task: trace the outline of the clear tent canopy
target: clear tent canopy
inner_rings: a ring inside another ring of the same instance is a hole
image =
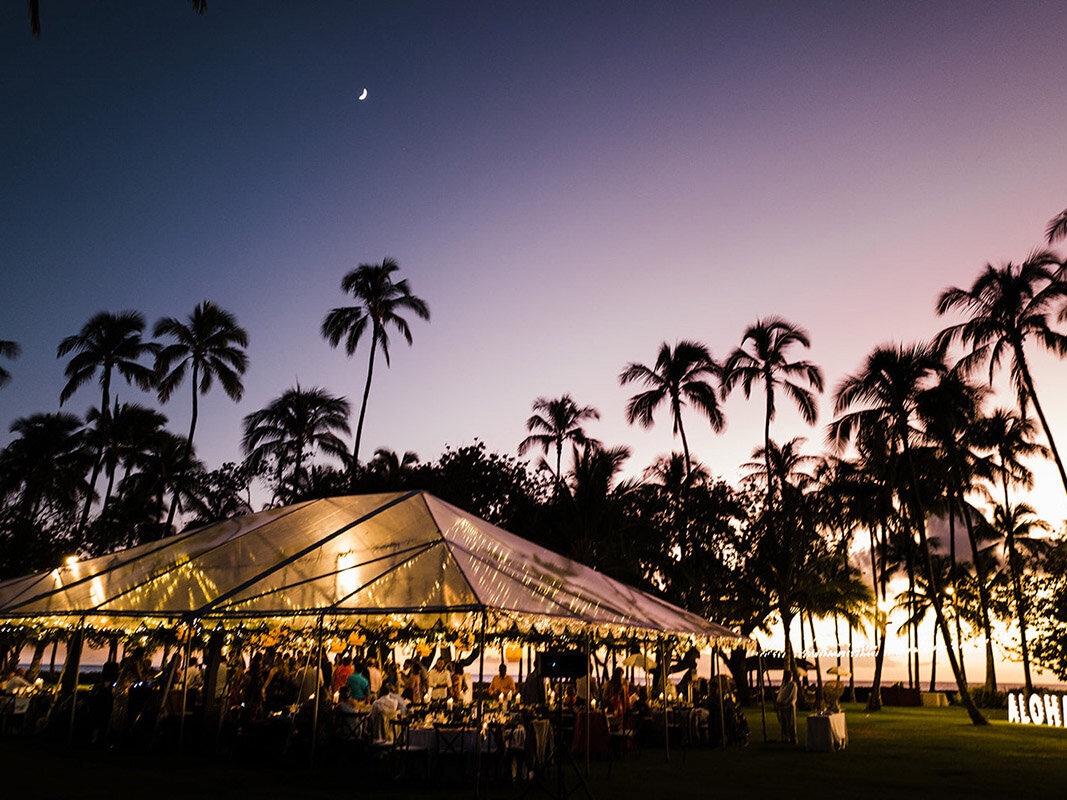
[[[84,627],[121,634],[191,622],[206,628],[284,626],[293,632],[321,628],[410,634],[445,631],[521,637],[562,635],[582,631],[613,638],[668,636],[705,646],[748,647],[752,642],[736,633],[492,525],[423,491],[317,499],[221,522],[98,558],[70,561],[60,568],[0,583],[0,620],[9,625]]]

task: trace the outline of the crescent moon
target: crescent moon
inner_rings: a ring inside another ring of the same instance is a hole
[[[362,93],[358,96],[358,100],[362,101],[366,99],[368,96],[368,92],[367,88],[363,88]]]

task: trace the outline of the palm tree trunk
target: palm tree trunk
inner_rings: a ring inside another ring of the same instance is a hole
[[[359,463],[358,456],[360,447],[365,416],[373,374],[374,363],[378,340],[378,335],[372,336],[367,377],[358,420],[352,459],[350,480],[352,481],[354,490],[355,470]]]
[[[988,586],[980,565],[979,550],[970,513],[964,506],[962,499],[957,498],[967,531],[975,569],[986,651],[986,667],[985,688],[986,692],[996,691],[995,662],[992,645],[992,635],[989,608]]]
[[[849,677],[848,694],[849,702],[856,703],[855,682],[854,655],[853,632],[853,626],[850,620],[848,630],[849,636],[848,640],[849,646],[848,660],[849,670]]]
[[[929,690],[931,693],[936,691],[935,685],[936,683],[936,671],[937,629],[935,625],[933,629],[932,654],[931,659],[930,688]]]
[[[955,517],[953,513],[952,497],[956,493],[952,492],[946,495],[949,521],[950,553],[950,585],[952,592],[952,608],[956,631],[957,656],[966,682],[966,667],[963,654],[961,625],[959,611],[957,587],[957,569],[955,533]]]
[[[821,672],[821,665],[814,624],[814,614],[809,610],[808,615],[809,624],[812,640],[812,647],[816,671],[817,691],[817,702],[821,704],[823,695],[823,684]]]
[[[884,630],[879,640],[875,664],[875,670],[872,682],[872,686],[866,707],[866,711],[869,712],[881,710],[882,706],[880,696],[880,685],[885,653],[886,636]],[[879,626],[877,619],[874,625]]]
[[[1011,573],[1013,592],[1019,624],[1021,649],[1023,661],[1025,689],[1028,697],[1032,691],[1032,686],[1028,645],[1026,637],[1026,618],[1024,600],[1021,588],[1021,581],[1018,566],[1018,559],[1013,536],[1009,533],[1008,537],[1009,567]]]
[[[1020,342],[1014,348],[1017,362],[1026,385],[1028,395],[1032,401],[1045,434],[1055,463],[1059,472],[1065,492],[1067,492],[1067,473],[1057,448],[1045,415],[1034,388],[1033,380]],[[1020,409],[1025,414],[1026,410]]]
[[[191,376],[192,390],[192,409],[190,427],[185,452],[185,462],[183,466],[187,466],[192,456],[193,450],[193,439],[198,417],[198,364],[194,357]],[[176,490],[173,495],[166,522],[166,529],[170,530],[175,516],[179,500],[179,494]]]
[[[913,495],[917,513],[914,525],[920,536],[920,548],[924,559],[931,602],[946,648],[949,664],[955,678],[961,702],[974,725],[989,725],[988,721],[981,713],[973,701],[956,658],[950,631],[942,609],[940,594],[933,565],[926,527],[926,517],[925,508],[921,500],[917,471],[907,437],[903,439],[905,453],[907,457],[912,480]]]
[[[783,624],[784,639],[785,669],[797,677],[797,669],[795,661],[795,655],[792,648],[790,628],[791,628],[792,616],[781,603],[779,611]]]
[[[681,417],[680,407],[674,407],[675,419],[682,442],[685,461],[685,478],[687,483],[690,476],[690,471],[691,467],[690,456],[687,440],[685,435]]]

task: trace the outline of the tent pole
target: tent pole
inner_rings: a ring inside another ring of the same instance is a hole
[[[322,650],[324,615],[320,613],[317,626],[315,652],[315,673],[317,677],[317,683],[314,695],[314,700],[310,752],[310,764],[314,765],[318,728],[320,700],[320,696],[323,690],[322,659]]]
[[[761,717],[763,732],[763,742],[767,743],[766,710],[766,700],[764,686],[764,677],[763,673],[764,667],[762,646],[757,643],[758,670],[759,670],[758,678],[761,706]]]
[[[85,619],[84,614],[80,620],[79,625],[72,640],[74,644],[68,644],[68,651],[64,671],[64,677],[71,682],[71,708],[69,722],[68,743],[73,741],[74,734],[78,687],[81,657],[84,646],[84,637]],[[72,668],[72,677],[66,673]]]
[[[586,677],[586,697],[585,748],[585,775],[589,778],[590,770],[590,747],[592,719],[591,711],[592,689],[591,668],[590,664],[591,658],[591,637],[588,626],[585,633],[585,655]]]
[[[726,745],[725,716],[724,713],[724,686],[723,681],[719,678],[718,665],[718,657],[719,649],[716,645],[712,650],[713,667],[715,671],[716,679],[716,684],[718,688],[718,701],[720,716],[721,746],[725,751]]]
[[[478,692],[477,705],[476,752],[476,765],[475,800],[480,797],[481,782],[483,709],[484,687]],[[484,662],[487,613],[483,608],[479,637],[479,683],[484,683]]]
[[[661,694],[663,699],[665,759],[668,763],[670,760],[669,723],[667,688],[667,670],[668,666],[665,660],[665,651],[662,636],[657,638],[657,674],[662,682],[661,689]]]
[[[186,634],[186,638],[184,650],[184,656],[182,690],[182,694],[178,735],[177,745],[176,749],[180,752],[183,742],[187,701],[190,661],[194,620],[190,620]]]

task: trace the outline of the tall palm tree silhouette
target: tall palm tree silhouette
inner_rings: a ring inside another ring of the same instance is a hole
[[[926,527],[927,507],[914,453],[917,434],[917,406],[920,392],[947,369],[942,348],[918,343],[911,346],[879,346],[869,354],[861,371],[844,379],[835,393],[835,413],[841,415],[830,424],[830,439],[840,448],[869,428],[882,428],[889,433],[891,452],[902,455],[907,475],[896,475],[897,492],[916,536],[930,586],[936,589],[931,595],[936,620],[946,647],[949,662],[959,690],[961,700],[975,726],[988,724],[971,697],[954,650],[935,571]]]
[[[967,321],[950,326],[939,334],[938,342],[944,344],[958,342],[970,347],[970,351],[960,362],[961,369],[970,370],[988,361],[990,383],[1002,359],[1006,358],[1019,400],[1020,413],[1026,416],[1028,402],[1032,402],[1044,432],[1064,488],[1067,493],[1067,474],[1042,406],[1037,395],[1026,353],[1026,341],[1033,340],[1060,357],[1067,355],[1067,336],[1051,329],[1049,315],[1067,299],[1067,282],[1062,278],[1057,257],[1049,251],[1034,254],[1021,265],[1007,264],[999,268],[988,264],[968,290],[953,286],[941,294],[937,304],[937,314],[943,315],[955,309],[970,314]]]
[[[636,421],[646,428],[653,426],[655,411],[666,401],[669,406],[673,424],[673,432],[681,437],[684,453],[687,477],[691,468],[691,457],[682,421],[682,408],[691,403],[710,423],[713,430],[719,433],[725,426],[725,419],[719,406],[717,392],[709,380],[721,378],[721,369],[712,358],[706,346],[698,342],[683,340],[672,349],[667,342],[662,343],[654,367],[631,362],[618,377],[621,386],[635,381],[650,388],[630,398],[627,407],[627,420],[631,425]]]
[[[207,394],[216,379],[227,395],[236,402],[242,398],[244,389],[241,377],[247,369],[248,359],[245,350],[248,345],[248,333],[238,325],[235,315],[206,300],[197,305],[186,321],[170,317],[159,320],[154,327],[154,337],[171,337],[172,343],[161,346],[157,355],[158,395],[161,402],[166,403],[189,372],[192,394],[192,406],[186,456],[191,457],[193,450],[193,439],[198,418],[198,399],[200,394]],[[172,499],[166,523],[168,527],[173,521],[179,498],[176,492]]]
[[[124,311],[117,314],[101,312],[92,317],[77,334],[64,338],[57,349],[57,358],[74,353],[65,370],[68,380],[60,394],[60,405],[67,401],[78,389],[98,374],[102,393],[98,424],[106,429],[111,415],[111,385],[115,371],[128,382],[148,391],[154,386],[155,370],[139,362],[143,357],[153,355],[159,348],[153,343],[144,341],[142,337],[145,326],[144,317],[139,312]],[[83,531],[87,522],[95,491],[95,485],[101,468],[102,442],[98,449],[78,530]]]
[[[335,348],[343,341],[347,355],[352,357],[365,333],[369,331],[371,340],[367,375],[356,432],[351,465],[353,479],[357,464],[366,410],[373,374],[376,353],[380,347],[388,367],[390,363],[388,330],[391,326],[401,333],[410,346],[413,341],[409,325],[400,312],[409,311],[424,320],[429,320],[430,312],[426,302],[411,293],[406,279],[394,282],[393,275],[400,268],[394,259],[386,258],[379,264],[363,264],[345,275],[341,283],[342,290],[356,298],[358,305],[335,308],[326,315],[321,327],[321,335]]]
[[[810,361],[790,361],[787,351],[796,346],[810,348],[810,341],[806,331],[781,318],[774,317],[761,320],[744,331],[740,348],[733,351],[724,363],[722,389],[723,399],[739,384],[746,398],[750,398],[754,384],[761,384],[765,394],[764,443],[763,451],[766,459],[770,457],[770,425],[776,414],[776,393],[779,389],[785,392],[801,412],[802,417],[809,425],[815,422],[817,415],[814,392],[822,392],[823,378],[821,370]],[[767,507],[772,508],[774,492],[774,479],[767,479]],[[765,464],[768,476],[772,474],[769,459]]]
[[[577,445],[598,445],[597,440],[587,437],[581,425],[586,420],[595,420],[600,418],[599,412],[593,406],[579,407],[568,393],[556,399],[540,397],[535,400],[532,406],[533,413],[526,422],[526,429],[531,432],[518,446],[518,455],[523,455],[535,446],[541,448],[546,455],[553,449],[555,453],[555,478],[557,495],[563,480],[561,469],[562,451],[565,443],[571,442]]]

